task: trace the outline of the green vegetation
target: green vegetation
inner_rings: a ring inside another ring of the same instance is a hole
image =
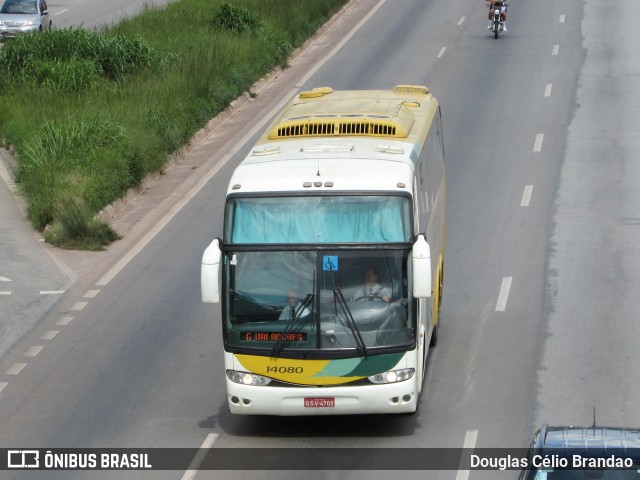
[[[0,50],[0,144],[13,150],[18,162],[17,181],[27,201],[29,218],[35,228],[45,232],[45,241],[66,248],[99,249],[120,237],[108,226],[94,219],[95,214],[141,182],[145,175],[162,169],[168,155],[183,145],[214,116],[276,66],[286,66],[288,56],[349,0],[178,0],[162,8],[147,4],[139,14],[101,32],[89,32],[78,29],[52,30],[7,41]]]

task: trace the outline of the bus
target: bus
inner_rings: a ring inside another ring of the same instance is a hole
[[[201,269],[201,294],[204,303],[220,303],[228,405],[233,414],[260,415],[317,415],[399,413],[415,413],[424,382],[429,347],[437,343],[438,315],[442,297],[445,235],[445,175],[442,124],[439,104],[426,86],[400,84],[391,90],[334,91],[328,86],[300,92],[282,109],[233,173],[227,190],[222,238],[214,238],[203,254]]]

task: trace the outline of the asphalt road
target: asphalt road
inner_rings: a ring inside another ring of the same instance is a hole
[[[299,58],[225,122],[195,143],[191,154],[113,220],[130,233],[105,255],[60,253],[58,259],[79,277],[47,314],[0,360],[0,447],[196,447],[213,438],[215,447],[412,447],[525,447],[541,422],[591,425],[594,407],[599,425],[636,426],[640,424],[638,374],[638,285],[640,278],[637,244],[639,173],[635,156],[640,119],[634,106],[640,98],[638,46],[631,23],[640,11],[636,0],[620,0],[615,17],[603,16],[601,5],[575,0],[560,0],[547,5],[513,1],[509,11],[508,33],[496,41],[487,32],[484,2],[433,0],[359,0]],[[296,89],[325,85],[342,88],[389,88],[398,83],[426,84],[442,102],[448,187],[444,298],[439,343],[430,356],[426,392],[416,416],[365,416],[309,419],[233,417],[226,411],[219,309],[199,302],[199,267],[202,250],[221,230],[221,214],[227,179],[275,108]],[[194,478],[389,478],[385,471],[201,471]],[[513,478],[513,472],[406,472],[404,478]],[[183,478],[184,472],[92,472],[91,478]],[[80,472],[46,473],[42,478],[87,478]],[[39,478],[18,474],[10,478]]]

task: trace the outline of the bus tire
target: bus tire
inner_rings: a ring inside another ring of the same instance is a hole
[[[434,326],[430,340],[429,347],[434,347],[437,345],[438,339],[438,325]]]
[[[443,288],[443,284],[444,270],[443,263],[441,263],[440,267],[439,278],[438,289],[439,287],[438,294],[438,308],[440,308],[442,301]]]

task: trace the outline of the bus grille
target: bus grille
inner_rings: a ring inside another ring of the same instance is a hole
[[[288,125],[277,129],[277,138],[286,138],[316,136],[355,136],[359,135],[376,136],[396,136],[396,126],[383,123],[363,122],[345,122],[335,123],[331,122],[317,123],[310,123],[306,122],[297,124]]]

